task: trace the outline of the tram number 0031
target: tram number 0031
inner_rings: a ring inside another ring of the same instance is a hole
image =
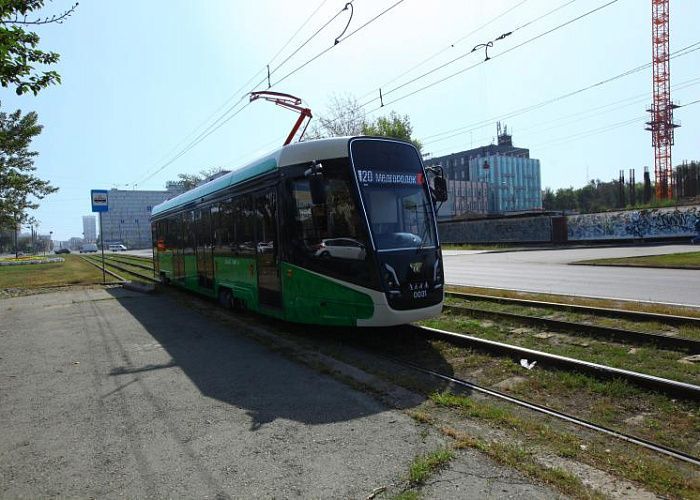
[[[413,292],[413,298],[416,299],[426,298],[427,296],[427,290],[418,290]]]

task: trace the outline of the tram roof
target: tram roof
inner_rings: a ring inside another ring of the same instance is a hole
[[[180,207],[202,198],[273,171],[278,168],[314,160],[320,160],[345,157],[348,155],[348,143],[350,136],[300,142],[284,146],[265,156],[179,195],[153,207],[152,216],[160,214]]]

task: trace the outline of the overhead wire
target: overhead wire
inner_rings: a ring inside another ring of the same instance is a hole
[[[647,115],[640,115],[640,116],[600,127],[583,131],[567,136],[553,139],[531,147],[528,149],[536,149],[541,150],[562,145],[582,139],[627,126],[637,123],[642,123],[649,118]],[[700,99],[698,99],[679,106],[679,108],[687,107],[695,104],[700,103]],[[505,154],[519,152],[523,148],[516,148],[500,153]],[[431,160],[437,158],[432,155]]]
[[[485,124],[493,123],[494,121],[508,119],[546,106],[551,104],[574,96],[617,80],[651,67],[651,63],[645,63],[613,76],[564,94],[540,102],[536,104],[523,107],[516,110],[493,117],[475,122],[468,125],[452,129],[431,135],[424,138],[426,141],[443,135],[452,134],[451,137],[472,131]],[[696,42],[674,52],[669,55],[670,59],[684,56],[694,52],[700,50],[700,42]]]
[[[397,0],[397,1],[351,32],[341,38],[338,38],[334,44],[323,50],[282,77],[278,80],[274,82],[273,86],[277,85],[288,78],[293,75],[331,50],[341,43],[354,35],[405,1],[406,0]]]
[[[222,113],[216,121],[211,124],[177,154],[154,172],[137,183],[140,184],[148,180],[188,152],[197,145],[247,107],[251,103],[247,103],[240,108],[236,110],[236,108],[247,95],[246,93],[235,103]],[[269,88],[277,85],[320,57],[341,43],[369,25],[394,8],[406,0],[399,0],[379,13],[349,34],[337,39],[333,45],[322,51],[273,83],[270,82]],[[346,6],[328,21],[308,39],[302,45],[303,48],[312,38],[316,36],[345,10],[348,4],[352,4],[352,0],[346,4]],[[270,71],[270,75],[280,69],[290,58],[288,57],[281,63],[274,70]],[[260,85],[266,81],[261,80],[256,86]],[[299,53],[297,48],[293,54]]]
[[[470,55],[474,51],[470,51],[434,68],[430,71],[398,86],[386,92],[384,95],[390,94],[416,81],[453,63]],[[505,34],[505,36],[511,35],[519,30],[531,25],[540,20],[552,14],[573,3],[578,0],[569,0],[563,4],[523,24],[518,26]],[[474,30],[457,41],[452,46],[462,41],[471,35],[490,24],[521,5],[526,2],[523,1],[507,11],[493,19],[481,27]],[[365,103],[368,104],[380,99],[379,98],[375,98]]]
[[[383,88],[398,80],[407,74],[422,66],[429,61],[448,51],[472,35],[480,31],[524,4],[530,0],[521,0],[521,1],[483,24],[474,29],[451,44],[449,46],[439,50],[421,61],[399,75],[377,87],[379,88]],[[371,95],[376,93],[378,89],[374,89],[358,98],[361,100]]]
[[[620,0],[612,0],[608,2],[554,27],[506,50],[491,56],[489,60],[493,60],[539,39],[597,12],[618,2]],[[391,101],[384,103],[384,106],[393,104],[446,81],[454,77],[481,65],[488,61],[482,60],[433,82],[401,96]],[[441,69],[446,65],[442,65],[433,71],[427,73],[397,88],[387,92],[387,94],[391,93],[406,85],[431,74],[439,69]],[[368,112],[372,113],[384,107],[380,106]]]
[[[320,4],[316,8],[306,19],[302,24],[287,41],[270,60],[267,64],[271,65],[275,59],[279,56],[309,22],[327,2],[329,0],[322,0]]]
[[[520,132],[536,130],[542,132],[554,129],[562,126],[562,121],[564,125],[572,123],[577,123],[583,120],[592,118],[625,108],[645,101],[651,97],[650,91],[623,99],[611,102],[601,106],[569,114],[550,120],[525,127],[519,129]],[[700,84],[700,78],[696,78],[680,82],[672,86],[672,90],[676,92]],[[442,156],[442,152],[455,149],[453,147],[449,147],[430,152],[431,156]],[[434,141],[422,141],[424,146],[452,138],[452,136]],[[477,143],[483,143],[490,140],[490,136],[477,139]],[[492,123],[473,129],[474,130],[484,128]]]
[[[161,163],[165,157],[171,156],[173,151],[177,150],[185,142],[189,140],[191,141],[183,148],[169,161],[155,172],[144,178],[134,185],[142,183],[148,180],[188,152],[214,131],[235,116],[248,105],[244,105],[241,109],[234,111],[239,104],[245,99],[248,94],[240,94],[243,90],[249,86],[251,82],[255,81],[257,76],[264,72],[269,66],[289,45],[297,35],[308,23],[323,6],[328,0],[323,0],[294,33],[283,45],[269,61],[268,64],[257,72],[249,79],[189,134],[174,147],[156,163]],[[228,105],[238,96],[240,96],[238,100],[232,105],[227,108],[213,123],[211,123],[192,140],[189,139],[194,135],[207,123],[224,108]],[[310,40],[320,32],[318,29],[317,32],[303,43],[302,47],[307,44]],[[266,81],[266,77],[254,85],[253,89]],[[278,69],[290,58],[286,58],[284,62],[278,65],[276,69]],[[299,48],[292,53],[294,54],[300,50]]]

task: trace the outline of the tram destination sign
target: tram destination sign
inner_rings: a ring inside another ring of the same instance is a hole
[[[92,212],[108,212],[108,190],[91,190],[91,194]]]
[[[391,172],[375,170],[361,170],[357,169],[357,174],[359,182],[365,185],[375,184],[390,185],[422,185],[424,181],[424,177],[422,172],[415,173],[411,172]]]

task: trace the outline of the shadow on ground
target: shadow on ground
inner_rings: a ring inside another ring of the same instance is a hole
[[[117,288],[108,291],[146,330],[166,351],[173,360],[154,364],[139,364],[125,359],[125,365],[114,368],[110,375],[142,374],[155,370],[179,367],[203,395],[245,410],[252,420],[251,428],[255,429],[278,418],[314,425],[350,420],[385,411],[384,406],[330,377],[310,369],[249,338],[245,332],[251,325],[280,330],[321,349],[321,344],[329,340],[342,347],[345,340],[353,344],[359,336],[362,345],[387,351],[387,345],[399,345],[398,351],[417,351],[422,359],[430,359],[431,367],[448,375],[452,375],[452,369],[444,359],[427,341],[409,333],[402,335],[400,328],[365,329],[337,329],[276,322],[251,314],[238,319],[231,313],[232,321],[220,321],[182,304],[182,299],[176,300],[167,293],[134,297]],[[191,296],[191,301],[202,301],[199,297]]]

